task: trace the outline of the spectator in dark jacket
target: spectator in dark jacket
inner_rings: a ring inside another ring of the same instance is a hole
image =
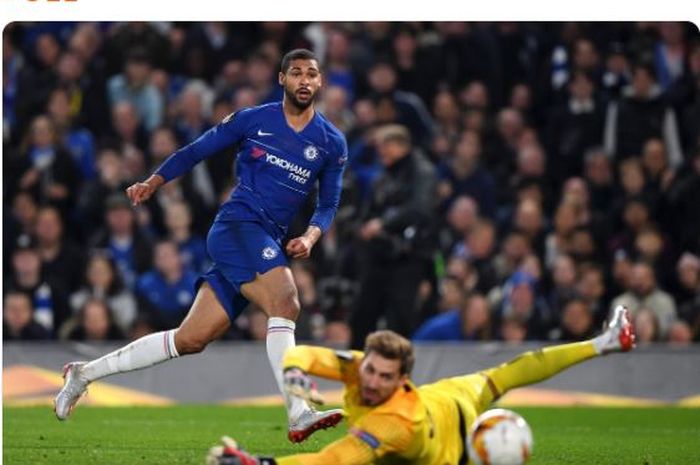
[[[407,128],[395,124],[380,128],[377,138],[379,157],[386,170],[374,184],[372,196],[364,207],[359,219],[363,222],[358,232],[364,259],[364,268],[361,278],[361,290],[356,309],[351,320],[354,348],[362,348],[366,335],[376,328],[377,321],[382,315],[386,315],[388,328],[407,336],[411,334],[418,320],[417,293],[420,282],[426,278],[426,269],[432,257],[434,246],[430,239],[435,205],[436,176],[434,167],[421,153],[413,149],[410,135]]]
[[[19,291],[10,291],[4,295],[3,304],[3,338],[5,341],[12,340],[38,340],[50,338],[50,332],[44,327],[38,323],[33,318],[32,298],[27,294]]]

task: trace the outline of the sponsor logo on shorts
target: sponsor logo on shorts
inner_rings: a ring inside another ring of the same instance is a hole
[[[317,158],[319,153],[317,148],[312,145],[308,145],[304,150],[304,157],[309,161],[313,161]]]
[[[278,254],[277,250],[272,247],[265,247],[262,251],[262,258],[266,260],[270,260],[274,259],[277,255]]]

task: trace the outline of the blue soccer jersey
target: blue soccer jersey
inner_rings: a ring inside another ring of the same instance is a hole
[[[281,101],[242,110],[231,115],[192,143],[177,151],[160,166],[156,173],[168,181],[183,174],[200,161],[227,147],[238,144],[240,148],[237,158],[238,184],[225,204],[221,208],[216,220],[263,220],[274,226],[280,237],[286,234],[289,224],[318,179],[319,183],[319,194],[317,208],[310,222],[325,232],[331,223],[339,202],[344,168],[347,157],[347,147],[344,136],[318,112],[303,130],[297,132],[289,126],[284,115]]]
[[[339,203],[343,172],[347,158],[347,148],[344,136],[318,112],[302,131],[297,132],[289,126],[284,115],[282,103],[278,102],[242,110],[231,115],[190,144],[177,151],[155,171],[167,181],[183,174],[203,159],[227,147],[238,145],[237,166],[238,184],[221,208],[207,238],[207,249],[213,262],[212,267],[197,280],[197,287],[204,281],[209,283],[231,319],[235,319],[248,303],[239,289],[245,283],[275,267],[289,265],[281,243],[290,223],[318,180],[319,192],[317,206],[310,223],[325,232],[331,224]]]

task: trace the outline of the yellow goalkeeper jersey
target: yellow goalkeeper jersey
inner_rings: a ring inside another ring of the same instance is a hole
[[[317,454],[305,454],[277,460],[282,465],[302,465],[332,463],[343,465],[355,465],[368,464],[463,465],[467,463],[467,454],[465,450],[465,439],[467,428],[493,398],[487,380],[483,375],[477,374],[447,379],[417,388],[412,382],[406,382],[383,404],[373,407],[364,406],[361,402],[359,380],[359,367],[364,353],[357,351],[335,351],[326,348],[299,346],[287,352],[284,361],[285,368],[297,367],[310,374],[343,382],[345,386],[344,397],[344,407],[349,425],[349,435],[331,444]]]

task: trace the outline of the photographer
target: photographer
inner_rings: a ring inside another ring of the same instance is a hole
[[[362,223],[358,230],[359,248],[361,255],[361,287],[357,306],[351,318],[352,338],[352,348],[359,348],[363,345],[366,335],[375,329],[378,321],[383,314],[386,318],[387,328],[406,336],[410,335],[418,323],[420,299],[418,295],[421,282],[428,278],[434,249],[436,241],[431,239],[435,207],[437,178],[434,167],[424,155],[413,148],[410,134],[405,126],[389,125],[378,129],[376,136],[377,154],[385,170],[376,181],[371,194],[362,209],[359,218]]]

